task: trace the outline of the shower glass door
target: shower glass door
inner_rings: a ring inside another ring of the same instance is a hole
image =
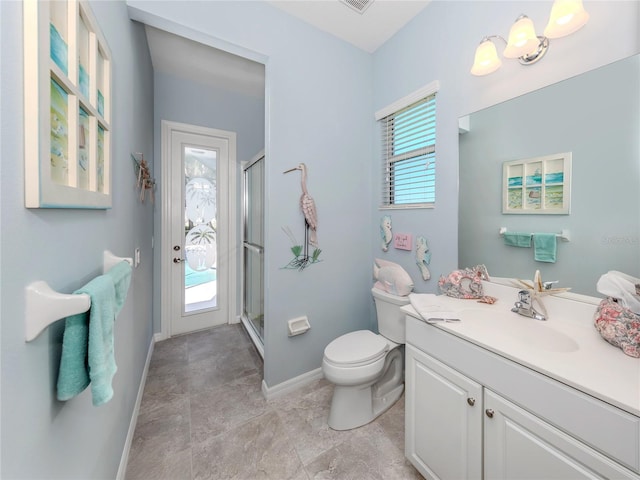
[[[244,230],[243,253],[244,257],[243,304],[243,315],[263,344],[264,338],[264,287],[263,283],[264,273],[264,213],[263,209],[264,193],[264,154],[246,165],[243,172],[244,180]]]

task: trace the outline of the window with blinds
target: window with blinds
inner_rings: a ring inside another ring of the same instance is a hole
[[[432,207],[435,203],[435,158],[436,118],[436,94],[434,93],[381,119],[382,141],[382,208]]]

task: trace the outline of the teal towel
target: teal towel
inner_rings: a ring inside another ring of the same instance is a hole
[[[541,262],[554,263],[556,262],[557,244],[557,239],[556,234],[552,233],[533,233],[534,255],[534,260]]]
[[[57,385],[57,396],[59,400],[68,400],[79,394],[91,383],[92,401],[94,406],[99,406],[109,401],[113,397],[112,380],[117,369],[114,353],[114,322],[124,303],[130,282],[131,268],[127,262],[121,262],[104,275],[97,277],[75,293],[85,293],[91,297],[91,306],[89,311],[66,318],[60,369]]]
[[[63,343],[61,360],[57,384],[57,398],[62,401],[69,400],[83,391],[90,384],[89,374],[87,367],[88,340],[89,322],[89,313],[85,312],[73,316],[67,317],[65,321],[65,328],[63,338]],[[75,294],[85,293],[82,289],[74,292]]]
[[[531,247],[532,234],[528,233],[506,232],[504,234],[504,241],[505,245],[517,247],[524,247],[526,248]]]
[[[125,261],[120,262],[109,270],[105,275],[108,276],[112,279],[115,289],[115,317],[119,314],[125,302],[130,283],[132,270],[131,265]]]

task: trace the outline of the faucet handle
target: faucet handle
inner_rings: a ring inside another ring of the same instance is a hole
[[[559,283],[559,281],[547,281],[542,283],[543,287],[544,290],[548,290],[552,289],[554,284]]]
[[[529,290],[523,289],[519,291],[518,294],[520,300],[527,300],[530,298],[531,294]]]
[[[528,290],[523,289],[518,292],[518,294],[519,302],[522,304],[522,308],[530,308],[531,304],[531,292]]]

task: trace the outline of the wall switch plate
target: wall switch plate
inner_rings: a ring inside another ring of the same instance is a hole
[[[136,248],[135,250],[134,259],[134,267],[136,268],[139,266],[140,262],[140,248]]]

